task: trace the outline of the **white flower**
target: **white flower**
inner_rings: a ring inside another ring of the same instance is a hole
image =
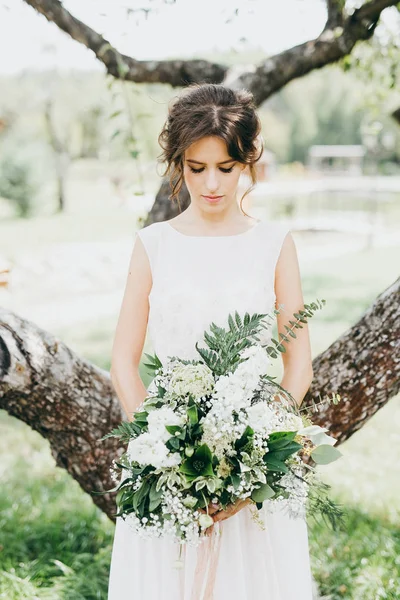
[[[247,409],[248,420],[250,427],[256,431],[261,431],[265,429],[270,429],[274,424],[276,420],[276,416],[274,412],[264,402],[260,402],[253,405]]]
[[[210,516],[206,514],[201,514],[199,521],[200,526],[202,529],[206,529],[215,523],[214,522],[214,521],[211,516]]]
[[[239,368],[258,375],[258,377],[266,374],[269,366],[271,365],[271,360],[266,350],[259,344],[255,344],[251,346],[244,349],[241,353],[241,357],[247,360],[239,365],[238,369]]]
[[[300,416],[290,412],[288,412],[286,416],[285,422],[285,426],[287,431],[297,431],[301,429],[303,429],[303,421]]]
[[[197,503],[198,502],[197,498],[194,497],[190,495],[189,495],[185,498],[184,498],[182,502],[185,507],[193,508]]]
[[[176,425],[183,425],[185,421],[185,418],[176,414],[172,408],[168,407],[164,407],[151,411],[148,415],[148,431],[154,438],[158,438],[165,443],[172,435],[167,430],[165,426],[167,425],[171,426]]]
[[[157,439],[150,433],[143,433],[134,439],[130,441],[128,447],[127,452],[129,459],[143,465],[147,465],[149,464],[157,468],[177,466],[181,461],[180,453],[170,453],[168,449],[162,441]]]
[[[247,373],[238,372],[240,367],[234,373],[225,376],[221,376],[215,384],[215,392],[219,399],[226,399],[229,406],[232,406],[231,410],[238,410],[250,405],[250,401],[253,395],[253,391],[257,385],[259,380],[258,376],[254,377],[249,377]]]
[[[207,365],[200,363],[196,364],[179,364],[173,368],[169,383],[169,391],[181,396],[185,396],[189,394],[196,398],[199,398],[212,392],[214,385],[214,378],[212,372]]]

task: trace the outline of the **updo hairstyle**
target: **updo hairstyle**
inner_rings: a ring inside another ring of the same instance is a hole
[[[180,209],[179,194],[184,180],[183,173],[184,154],[191,144],[207,136],[216,136],[225,141],[229,156],[240,163],[247,165],[252,183],[240,199],[240,208],[245,215],[242,206],[243,199],[254,187],[257,181],[255,163],[262,157],[263,147],[261,135],[261,123],[257,114],[252,93],[246,89],[234,90],[221,84],[202,83],[194,83],[189,85],[169,103],[167,119],[158,137],[158,141],[163,151],[158,157],[158,161],[167,165],[162,177],[169,175],[171,191],[170,200],[177,199]]]

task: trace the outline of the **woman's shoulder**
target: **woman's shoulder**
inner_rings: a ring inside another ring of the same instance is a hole
[[[135,238],[138,237],[142,242],[148,256],[152,271],[154,272],[154,270],[157,260],[159,244],[160,234],[163,227],[163,222],[154,222],[139,229],[135,233]]]
[[[140,228],[135,233],[143,240],[149,240],[156,239],[159,234],[163,228],[165,222],[154,222],[150,224]]]
[[[291,232],[291,227],[289,223],[285,221],[264,219],[259,221],[259,226],[261,234],[267,236],[269,240],[274,241],[281,242],[285,238],[287,234]]]

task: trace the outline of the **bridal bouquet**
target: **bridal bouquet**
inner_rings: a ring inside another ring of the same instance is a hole
[[[326,434],[327,429],[313,424],[309,417],[312,408],[299,408],[291,395],[268,374],[272,359],[285,350],[282,342],[296,336],[293,330],[301,326],[326,301],[316,302],[295,314],[281,341],[271,340],[274,345],[263,347],[257,335],[263,328],[270,327],[270,314],[244,314],[243,318],[236,312],[228,317],[228,330],[213,324],[203,336],[208,348],[196,347],[200,360],[185,360],[171,356],[164,366],[157,356],[146,355],[149,361],[146,366],[154,372],[153,389],[133,416],[132,422],[125,422],[102,438],[117,437],[129,447],[118,460],[113,460],[111,471],[113,479],[118,485],[110,491],[116,491],[117,516],[122,516],[137,533],[145,537],[166,535],[196,545],[200,542],[204,530],[214,523],[207,509],[211,502],[223,509],[239,500],[250,498],[256,507],[252,517],[264,527],[258,511],[265,503],[270,510],[283,505],[291,516],[321,513],[328,517],[333,525],[342,512],[325,494],[328,486],[318,480],[315,468],[307,463],[310,456],[315,464],[327,464],[342,455],[334,446],[337,440]],[[333,395],[332,402],[337,403],[340,397]]]

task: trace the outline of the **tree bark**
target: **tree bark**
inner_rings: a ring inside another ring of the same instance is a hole
[[[315,414],[313,419],[317,425],[326,426],[338,441],[338,445],[346,440],[358,430],[392,397],[399,393],[400,385],[400,278],[382,292],[357,323],[345,332],[325,351],[313,360],[314,379],[303,401],[305,405],[311,405],[311,399],[320,396],[330,395],[334,390],[344,398],[338,405],[331,405]]]
[[[58,466],[66,469],[87,493],[108,489],[115,486],[110,476],[109,470],[111,459],[118,452],[118,444],[116,440],[97,441],[125,417],[116,396],[108,373],[76,355],[60,340],[34,324],[0,307],[0,407],[27,424],[48,440],[51,452]],[[93,500],[110,518],[115,509],[115,502],[111,494],[93,496]]]
[[[111,460],[125,450],[114,438],[99,443],[100,438],[126,418],[113,389],[109,374],[74,354],[62,341],[28,321],[4,309],[0,309],[0,407],[26,423],[48,440],[57,465],[67,470],[85,492],[100,491],[114,487],[109,471]],[[337,405],[331,404],[313,416],[313,422],[327,427],[338,440],[337,446],[354,433],[399,391],[400,373],[400,278],[379,296],[358,322],[313,361],[314,380],[303,402],[303,407],[334,393],[339,393],[344,399]],[[92,495],[94,501],[113,521],[115,509],[114,494]]]

